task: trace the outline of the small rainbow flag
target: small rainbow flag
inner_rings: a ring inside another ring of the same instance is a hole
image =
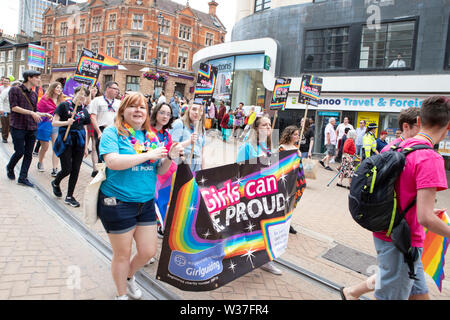
[[[444,273],[445,257],[449,243],[449,239],[445,237],[436,234],[426,229],[425,228],[426,235],[423,252],[422,258],[422,262],[424,270],[428,275],[432,277],[440,291],[442,291],[442,282],[445,277]],[[441,212],[438,216],[442,221],[448,225],[450,225],[450,220],[446,213],[447,212]]]
[[[45,66],[45,49],[44,47],[32,44],[28,44],[28,65],[43,69]]]

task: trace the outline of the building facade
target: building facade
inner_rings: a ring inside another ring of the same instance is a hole
[[[168,0],[91,0],[85,3],[50,9],[45,13],[44,30],[41,41],[46,50],[46,67],[44,71],[44,81],[49,82],[72,75],[81,53],[82,47],[97,52],[102,52],[121,61],[119,66],[102,69],[99,80],[101,87],[109,80],[117,81],[122,91],[126,90],[137,91],[158,96],[161,90],[165,90],[166,96],[170,97],[176,94],[192,99],[195,82],[195,75],[192,68],[192,58],[194,53],[204,47],[224,42],[226,32],[225,28],[215,14],[217,5],[216,1],[211,1],[208,14]],[[167,81],[159,82],[142,78],[145,71],[163,74],[167,77]]]
[[[43,27],[43,15],[46,10],[50,7],[55,7],[59,5],[66,5],[75,4],[75,2],[70,0],[20,0],[19,9],[19,17],[18,34],[24,34],[28,36],[33,36],[34,32],[42,33]]]
[[[306,3],[272,8],[250,14],[237,22],[232,30],[232,42],[201,50],[194,58],[194,65],[201,62],[255,54],[267,56],[271,63],[267,71],[261,63],[255,68],[257,84],[263,84],[265,92],[259,95],[265,97],[264,106],[268,106],[275,79],[280,77],[291,78],[292,82],[286,110],[278,114],[280,130],[291,124],[298,124],[305,111],[305,105],[297,103],[302,74],[313,74],[324,79],[319,107],[309,107],[308,116],[315,118],[316,126],[316,137],[315,152],[322,152],[324,142],[323,129],[331,116],[340,121],[346,116],[354,126],[362,119],[378,123],[380,130],[387,130],[391,137],[397,128],[399,112],[405,108],[419,106],[424,99],[431,95],[450,95],[450,65],[450,1],[430,0],[425,2],[408,0],[365,1],[361,0],[337,0]],[[444,154],[450,154],[450,139],[441,145]],[[254,99],[247,97],[246,104],[255,104]],[[241,87],[233,77],[234,86]]]
[[[28,47],[29,43],[39,45],[39,41],[35,38],[35,39],[21,35],[17,35],[13,36],[5,35],[0,31],[0,76],[12,76],[16,79],[23,79],[23,72],[29,68],[28,63]]]

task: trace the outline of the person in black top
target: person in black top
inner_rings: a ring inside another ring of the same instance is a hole
[[[306,118],[305,126],[303,136],[301,137],[300,144],[300,150],[302,158],[312,158],[312,151],[314,143],[314,132],[313,128],[310,127],[310,122],[308,118]],[[300,129],[305,119],[303,117],[300,124]]]
[[[70,175],[69,180],[67,194],[64,202],[74,207],[79,207],[80,205],[73,196],[83,158],[88,155],[87,145],[86,144],[87,130],[85,126],[90,123],[90,116],[87,107],[89,103],[90,92],[87,88],[80,86],[75,89],[75,98],[71,101],[61,103],[56,109],[52,125],[59,128],[58,139],[55,141],[54,148],[55,153],[60,159],[62,169],[51,183],[54,195],[58,197],[62,196],[60,185],[61,180]],[[69,134],[64,142],[64,137],[69,126]]]

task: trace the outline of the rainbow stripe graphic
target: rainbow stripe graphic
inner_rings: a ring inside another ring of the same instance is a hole
[[[196,86],[194,94],[203,94],[201,95],[207,94],[211,95],[213,94],[216,82],[216,76],[214,72],[212,72],[212,69],[210,65],[207,65],[207,71],[200,69],[199,69],[198,73],[199,77],[200,75],[207,78],[207,79],[211,79],[211,86],[205,87],[200,87]]]
[[[80,59],[79,63],[77,68],[78,72],[81,72],[83,64],[87,61],[98,64],[102,66],[114,66],[118,64],[119,64],[120,61],[111,57],[105,56],[105,59],[103,60],[92,58],[86,56],[82,56]]]
[[[43,69],[45,66],[45,48],[41,46],[38,46],[33,44],[29,44],[28,47],[28,65]]]
[[[430,231],[426,229],[426,235],[423,252],[422,258],[422,262],[424,270],[428,275],[432,277],[440,291],[442,291],[442,282],[445,277],[444,273],[445,257],[449,243],[449,239],[445,237],[435,234]],[[439,216],[440,219],[448,225],[450,225],[450,220],[446,213],[442,212]]]
[[[202,197],[197,183],[193,177],[181,187],[178,192],[171,226],[168,241],[171,250],[187,253],[198,253],[218,245],[224,242],[225,259],[244,254],[250,250],[255,251],[259,251],[266,250],[269,243],[267,229],[272,225],[281,223],[290,219],[292,212],[282,217],[264,220],[263,226],[262,230],[238,234],[225,239],[213,240],[202,239],[197,233],[195,228]],[[245,183],[250,180],[255,180],[262,177],[273,175],[279,180],[293,170],[299,167],[300,159],[295,152],[261,172],[254,173],[242,179],[240,183],[240,191],[243,196]],[[272,249],[268,249],[269,257],[273,259]]]
[[[287,89],[289,92],[290,85],[290,81],[289,83],[283,84],[276,84],[274,88],[272,99],[272,101],[274,101],[276,100],[276,96],[277,90],[282,89]],[[273,109],[277,109],[282,108],[280,109],[284,110],[286,103],[286,101],[282,102],[275,102],[270,104],[270,108]]]

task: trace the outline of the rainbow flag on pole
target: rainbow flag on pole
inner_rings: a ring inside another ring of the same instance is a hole
[[[45,66],[45,49],[44,47],[32,44],[28,44],[28,65],[31,66],[43,69]]]
[[[440,291],[442,291],[442,282],[445,277],[444,273],[445,257],[449,243],[449,239],[445,237],[435,234],[425,228],[426,234],[423,253],[422,258],[422,262],[424,270],[427,274],[431,276],[436,284]],[[446,212],[442,212],[439,214],[439,218],[448,225],[450,225],[450,220]]]

